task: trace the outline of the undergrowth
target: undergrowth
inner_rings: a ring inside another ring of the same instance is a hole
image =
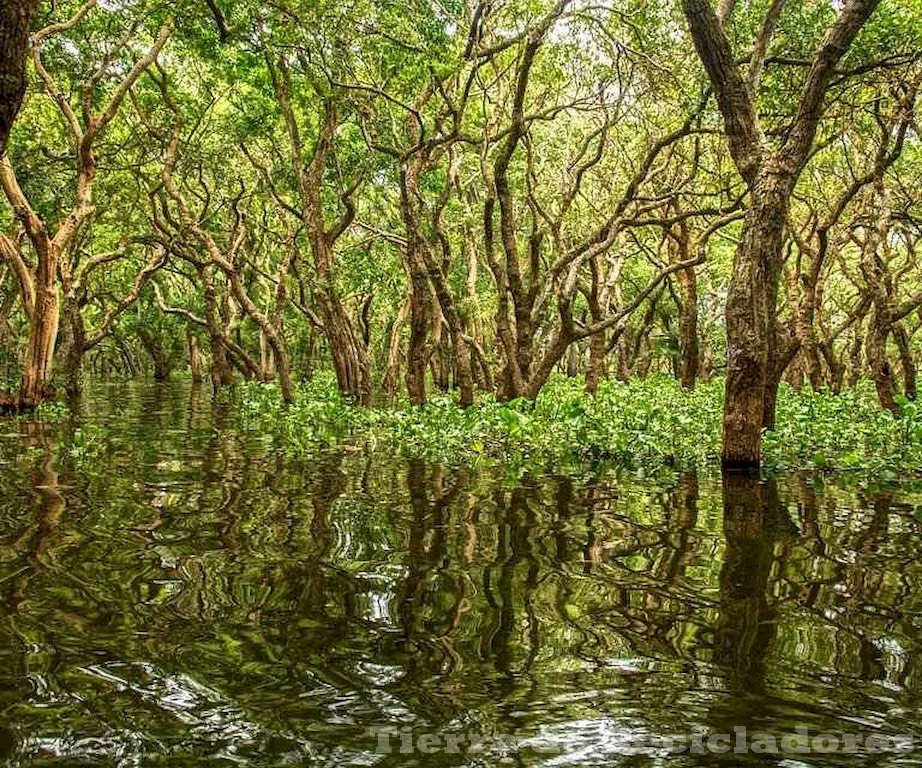
[[[241,426],[279,441],[289,453],[305,456],[325,447],[342,446],[457,464],[500,463],[567,466],[603,461],[634,469],[649,470],[706,464],[719,458],[724,383],[717,379],[685,392],[672,377],[660,376],[628,383],[605,381],[594,397],[586,393],[581,379],[553,378],[534,403],[522,400],[504,403],[483,396],[473,408],[460,409],[451,395],[435,395],[429,405],[364,409],[350,403],[340,395],[331,376],[321,375],[299,388],[294,405],[284,408],[275,387],[253,384],[242,387],[239,408]],[[776,429],[764,436],[764,457],[768,467],[863,471],[895,476],[918,473],[922,465],[922,412],[916,403],[903,402],[904,418],[897,419],[879,407],[872,386],[866,384],[838,395],[783,387],[779,397]]]

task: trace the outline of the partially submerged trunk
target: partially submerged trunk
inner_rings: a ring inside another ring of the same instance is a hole
[[[173,357],[170,350],[165,347],[162,338],[155,333],[143,329],[139,331],[138,337],[146,351],[150,355],[153,367],[153,377],[156,382],[166,382],[170,380],[174,365]]]
[[[698,55],[714,89],[724,123],[729,151],[750,192],[742,242],[737,249],[726,309],[728,366],[725,398],[723,462],[729,466],[759,465],[761,458],[761,429],[773,426],[778,384],[797,345],[785,350],[779,326],[777,300],[786,219],[793,189],[810,155],[836,67],[875,8],[879,0],[845,0],[814,55],[792,120],[780,148],[774,151],[766,141],[756,109],[754,94],[783,3],[771,4],[749,63],[748,77],[744,77],[730,41],[723,29],[727,14],[716,15],[710,0],[681,0]]]
[[[204,357],[199,346],[198,340],[195,335],[190,332],[187,337],[189,354],[191,377],[193,383],[198,384],[204,382]]]
[[[725,312],[727,331],[727,370],[723,433],[723,462],[729,466],[758,465],[761,455],[761,439],[763,428],[773,425],[777,391],[786,363],[777,353],[778,337],[777,296],[780,278],[784,228],[791,184],[766,174],[757,187],[758,198],[752,200],[746,218],[744,235],[736,253]]]
[[[20,404],[26,408],[34,407],[50,396],[55,349],[59,330],[60,302],[57,283],[57,253],[53,244],[49,244],[47,252],[39,255],[38,265],[35,277],[35,303],[30,323],[29,335],[26,348],[20,393]]]
[[[199,270],[203,288],[206,327],[209,333],[209,338],[212,366],[212,381],[215,388],[234,385],[236,379],[228,355],[229,340],[226,327],[220,313],[212,268],[203,265]]]

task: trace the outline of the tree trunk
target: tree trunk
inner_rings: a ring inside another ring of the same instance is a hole
[[[659,291],[651,297],[648,309],[644,316],[635,336],[628,364],[629,370],[633,370],[634,374],[641,378],[646,378],[649,373],[652,361],[652,347],[650,339],[657,315],[659,303],[663,291]]]
[[[0,6],[0,156],[5,152],[8,138],[25,93],[27,84],[26,63],[29,47],[29,35],[32,24],[37,15],[39,7],[39,0],[5,0]]]
[[[188,339],[189,357],[190,361],[191,379],[194,384],[198,384],[204,381],[204,365],[203,356],[199,346],[197,338],[193,333],[188,333]]]
[[[260,378],[263,383],[268,383],[273,381],[276,376],[276,372],[275,357],[272,348],[264,331],[261,331],[259,336],[260,356]]]
[[[266,378],[268,371],[264,361],[269,357],[273,369],[277,370],[283,400],[286,406],[294,402],[294,393],[291,378],[291,365],[287,345],[281,330],[255,305],[244,285],[241,273],[238,265],[221,265],[230,283],[233,294],[244,311],[260,328],[261,352],[261,364],[257,371],[263,381],[272,380]],[[267,355],[264,348],[267,343],[269,349]],[[242,343],[237,346],[242,348]],[[214,253],[213,258],[218,254]]]
[[[78,396],[81,387],[80,380],[83,360],[86,350],[86,333],[80,308],[77,304],[77,300],[69,296],[65,298],[62,322],[62,337],[60,347],[60,355],[62,362],[62,374],[66,393],[71,397]]]
[[[569,346],[566,355],[566,374],[568,378],[574,378],[579,374],[580,354],[579,344],[576,341]]]
[[[698,330],[698,321],[697,306],[698,300],[696,275],[693,268],[679,270],[677,277],[681,295],[681,304],[679,308],[678,338],[680,359],[679,364],[679,378],[683,388],[690,389],[694,387],[699,371],[700,349]]]
[[[382,390],[386,395],[393,396],[397,390],[400,362],[400,346],[402,331],[410,312],[411,302],[409,296],[404,302],[392,324],[389,335],[387,358],[385,373],[382,382]]]
[[[804,385],[807,379],[806,369],[806,365],[803,354],[798,354],[789,366],[784,375],[783,380],[792,386],[798,392],[802,391]]]
[[[334,271],[335,259],[334,246],[336,241],[349,227],[355,217],[355,207],[349,194],[342,199],[344,210],[332,227],[327,227],[324,214],[323,189],[324,173],[333,150],[339,120],[335,104],[330,98],[324,103],[324,114],[310,162],[305,164],[297,118],[290,102],[287,64],[284,57],[279,61],[279,72],[272,71],[272,79],[289,134],[293,167],[299,182],[302,209],[302,221],[310,242],[318,289],[318,304],[340,391],[364,407],[371,405],[371,374],[368,347],[338,295]]]
[[[56,276],[58,259],[53,245],[49,244],[47,252],[39,255],[35,281],[35,305],[26,349],[20,394],[21,405],[27,408],[34,407],[50,396],[49,386],[51,381],[55,350],[59,327],[59,296]]]
[[[235,381],[235,376],[228,357],[226,338],[226,327],[220,315],[213,270],[210,266],[205,265],[198,269],[203,288],[203,297],[206,321],[209,337],[212,365],[212,382],[215,389],[220,387],[233,385]]]
[[[862,338],[861,327],[862,323],[860,320],[856,325],[852,342],[849,348],[849,366],[847,383],[850,388],[854,388],[861,379],[862,373]]]
[[[800,390],[806,378],[811,386],[814,391],[818,390],[822,383],[822,368],[819,348],[815,331],[817,286],[813,283],[811,274],[792,269],[787,272],[788,300],[793,312],[792,324],[799,348],[794,385]]]
[[[589,344],[589,359],[586,372],[586,391],[593,395],[597,392],[599,383],[607,377],[607,340],[605,332],[599,332],[590,337]],[[595,313],[592,320],[596,321]]]
[[[451,343],[451,352],[443,361],[443,366],[449,373],[454,372],[454,383],[458,387],[460,396],[459,405],[463,408],[471,406],[474,400],[474,380],[472,362],[472,345],[466,333],[465,321],[458,309],[448,287],[448,283],[441,269],[429,259],[431,283],[437,299],[441,317],[437,320],[440,324],[443,318],[448,330]],[[447,353],[442,340],[440,351]]]
[[[841,392],[844,382],[846,367],[837,354],[832,339],[824,339],[819,343],[818,348],[826,364],[827,374],[827,382],[833,393],[838,394]]]
[[[152,357],[154,368],[154,380],[158,382],[166,382],[170,380],[172,371],[172,361],[171,357],[166,350],[164,350],[160,340],[154,337],[148,347],[148,350]]]
[[[902,373],[904,394],[911,400],[915,400],[917,396],[917,368],[912,356],[909,337],[904,326],[900,321],[893,325],[892,333],[898,350]]]
[[[440,340],[430,364],[435,388],[444,394],[450,392],[452,381],[452,366],[450,350],[443,340]]]
[[[900,415],[900,409],[895,400],[895,390],[891,366],[888,358],[886,346],[889,333],[886,323],[879,310],[875,309],[871,319],[866,345],[866,351],[868,362],[881,406],[896,415]]]
[[[872,199],[869,215],[876,218],[876,226],[867,226],[861,254],[860,266],[873,307],[869,324],[866,346],[867,359],[877,390],[881,406],[899,417],[901,410],[895,400],[896,390],[887,350],[888,340],[895,327],[892,318],[893,309],[889,277],[886,262],[881,253],[886,251],[892,212],[888,193],[884,189],[882,180],[878,180]]]
[[[783,371],[778,349],[777,299],[783,238],[790,186],[777,176],[762,174],[746,215],[744,235],[736,253],[725,313],[727,333],[727,372],[723,432],[723,463],[728,466],[757,466],[761,459],[761,435],[764,427],[773,425],[777,390]]]
[[[370,365],[367,349],[356,336],[354,326],[343,305],[330,288],[319,297],[325,331],[340,391],[363,406],[369,406],[371,402]]]
[[[709,382],[713,374],[714,368],[712,343],[710,341],[706,341],[703,353],[699,378],[705,382]]]
[[[307,223],[318,233],[311,239],[319,285],[318,300],[325,333],[329,347],[340,391],[363,406],[371,406],[371,374],[368,348],[358,331],[346,307],[339,298],[334,280],[333,269],[334,256],[332,243],[324,233],[319,204],[312,208]]]
[[[407,392],[412,405],[421,405],[427,402],[426,380],[429,363],[432,353],[432,347],[429,343],[429,330],[434,311],[431,288],[425,266],[414,249],[420,247],[413,244],[416,237],[408,231],[409,244],[407,257],[410,270],[411,297],[410,318],[410,331],[408,344],[406,382]]]
[[[692,389],[698,376],[700,364],[700,345],[698,331],[698,293],[697,276],[694,267],[679,269],[675,275],[678,291],[673,293],[678,312],[677,346],[678,354],[675,358],[675,375],[685,389]],[[671,263],[688,261],[691,257],[691,239],[688,224],[683,220],[667,231]],[[668,324],[668,315],[664,314],[664,322]],[[679,207],[674,206],[677,213]]]

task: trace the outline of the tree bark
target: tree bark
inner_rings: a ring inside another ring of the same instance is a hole
[[[26,63],[29,47],[29,34],[39,8],[39,0],[5,0],[0,6],[0,156],[5,152],[9,135],[23,100],[27,86]]]
[[[420,264],[418,254],[412,253],[413,245],[411,236],[408,257],[410,272],[410,299],[411,297],[407,360],[406,383],[408,396],[412,405],[421,405],[427,403],[427,372],[432,352],[432,346],[429,342],[429,329],[432,322],[433,310],[432,292],[424,265]]]
[[[678,272],[678,278],[682,299],[679,315],[678,334],[680,359],[679,372],[679,378],[683,388],[692,389],[695,385],[698,376],[700,364],[700,346],[698,330],[698,308],[697,279],[694,269],[685,269]]]
[[[591,394],[596,394],[599,385],[607,376],[607,357],[608,347],[605,332],[593,335],[589,341],[589,359],[586,371],[586,391]],[[595,313],[592,318],[595,319]]]
[[[397,390],[400,362],[400,346],[402,331],[410,313],[411,299],[407,297],[392,324],[389,334],[387,361],[384,376],[382,382],[382,391],[389,396],[395,395]]]
[[[193,384],[201,384],[204,380],[204,365],[203,356],[197,338],[193,333],[189,332],[187,337],[189,352],[191,376]]]
[[[29,408],[36,406],[49,396],[49,388],[51,381],[60,315],[57,273],[58,254],[55,245],[49,241],[45,253],[39,253],[35,279],[35,304],[30,326],[23,368],[20,397],[22,407]]]
[[[203,290],[206,326],[209,332],[212,366],[212,380],[215,388],[234,385],[235,381],[235,376],[229,360],[227,350],[229,339],[226,335],[226,328],[221,318],[218,303],[213,271],[212,267],[208,265],[200,265],[198,271],[203,286]]]
[[[70,397],[76,397],[80,391],[80,378],[83,361],[86,351],[86,332],[77,297],[65,296],[62,318],[61,341],[62,376],[66,393]]]
[[[914,401],[917,397],[917,367],[912,355],[909,335],[902,323],[896,323],[893,327],[893,335],[898,351],[903,381],[903,388],[905,396]]]
[[[700,346],[698,330],[698,292],[697,277],[694,266],[678,270],[676,274],[678,289],[677,303],[678,307],[678,364],[677,377],[684,388],[692,390],[698,376],[700,361]],[[674,261],[687,261],[691,258],[690,239],[687,222],[681,221],[675,229],[669,232],[672,257]]]
[[[893,315],[893,304],[885,260],[881,252],[886,250],[888,233],[890,229],[891,211],[889,196],[884,190],[882,178],[875,186],[869,213],[876,219],[876,224],[866,226],[860,264],[873,309],[870,317],[866,347],[867,359],[876,388],[881,406],[898,416],[902,412],[896,401],[896,389],[887,349],[888,340],[894,328]]]
[[[767,175],[758,184],[746,216],[744,236],[736,252],[725,312],[727,332],[727,373],[724,414],[723,459],[727,466],[744,466],[760,463],[762,427],[773,424],[777,389],[784,371],[776,352],[778,340],[777,297],[781,270],[781,255],[791,182]]]

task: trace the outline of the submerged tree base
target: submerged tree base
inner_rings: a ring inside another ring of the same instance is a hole
[[[38,401],[26,400],[18,393],[4,392],[0,392],[0,414],[7,415],[31,411],[38,407],[44,403],[54,401],[57,397],[57,391],[53,388],[44,388]]]

